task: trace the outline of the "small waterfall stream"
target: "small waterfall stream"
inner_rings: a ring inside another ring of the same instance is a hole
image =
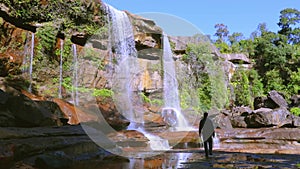
[[[78,105],[79,104],[78,95],[78,64],[77,49],[76,44],[72,44],[73,58],[73,64],[74,62],[73,69],[73,87],[72,91],[73,95],[74,105]]]
[[[59,98],[62,98],[62,88],[63,72],[63,50],[64,42],[61,38],[60,40],[60,58],[59,73],[59,89],[58,94]]]
[[[31,33],[31,44],[30,59],[29,74],[29,78],[30,82],[28,90],[30,92],[32,92],[32,82],[33,78],[32,80],[33,66],[34,51],[34,47],[35,43],[34,45],[35,34],[33,33]]]

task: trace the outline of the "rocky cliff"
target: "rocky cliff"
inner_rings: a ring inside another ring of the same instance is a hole
[[[62,168],[69,166],[78,159],[106,157],[109,153],[95,145],[78,124],[102,125],[108,123],[115,131],[123,130],[129,125],[129,121],[118,110],[112,97],[113,93],[111,89],[113,84],[108,80],[113,73],[113,68],[117,61],[113,56],[116,55],[116,49],[110,44],[109,35],[110,24],[107,12],[100,1],[84,0],[78,1],[70,0],[66,1],[44,0],[24,1],[6,0],[0,3],[0,132],[1,145],[0,150],[0,166],[10,167],[18,161],[26,160],[41,168],[54,167],[49,161],[53,161]],[[146,128],[165,128],[166,124],[159,113],[162,104],[163,74],[162,58],[163,54],[162,29],[156,25],[154,21],[126,12],[133,27],[135,45],[139,69],[132,78],[130,82],[143,97],[141,109],[145,112],[143,116]],[[202,87],[198,78],[195,74],[208,69],[207,62],[196,65],[191,64],[200,60],[192,57],[187,60],[189,44],[205,44],[210,41],[204,36],[197,35],[192,37],[169,37],[174,55],[182,102],[182,110],[191,113],[188,119],[196,125],[198,120],[194,118],[195,110],[200,111],[202,107],[198,105],[198,93],[195,86]],[[272,110],[259,109],[255,111],[233,110],[218,115],[220,128],[244,127],[253,128],[274,126],[279,127],[300,127],[299,118],[289,114],[287,103],[280,97],[272,102]],[[240,54],[233,54],[223,55],[212,45],[208,43],[209,49],[208,60],[217,65],[212,70],[216,68],[224,74],[221,85],[227,89],[228,83],[236,67],[236,63],[243,63],[249,67],[250,62],[246,55]],[[134,131],[123,131],[111,134],[109,139],[116,141],[121,146],[129,146],[147,147],[147,138],[141,133]],[[198,144],[193,137],[198,133],[193,133],[186,141],[194,145]],[[82,106],[76,106],[76,96],[84,100]],[[213,91],[216,98],[224,97],[217,91]],[[276,107],[277,101],[284,102],[284,107]],[[267,101],[256,104],[268,105]],[[171,135],[164,136],[172,140]],[[97,115],[94,110],[101,112]],[[179,147],[186,144],[180,143]],[[225,104],[218,107],[223,108]],[[202,97],[207,97],[203,93]]]

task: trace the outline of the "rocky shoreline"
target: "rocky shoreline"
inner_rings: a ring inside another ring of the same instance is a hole
[[[74,168],[78,162],[82,165],[89,163],[118,163],[123,160],[124,165],[128,163],[130,158],[122,157],[114,154],[100,147],[93,140],[92,141],[79,124],[74,126],[50,127],[20,128],[10,127],[4,127],[0,128],[0,136],[1,140],[0,145],[0,165],[6,168],[19,168],[16,166],[22,164],[38,168]],[[213,150],[216,154],[213,161],[208,161],[204,160],[203,148],[199,148],[198,136],[197,132],[171,132],[159,135],[168,140],[172,145],[172,140],[178,141],[172,150],[156,152],[149,149],[148,140],[143,136],[137,137],[138,131],[124,132],[119,132],[119,136],[127,132],[127,140],[122,140],[122,144],[116,142],[117,147],[119,148],[118,152],[138,154],[149,153],[147,154],[155,153],[158,160],[160,155],[165,155],[171,153],[188,153],[192,156],[186,161],[181,161],[184,166],[196,166],[195,162],[203,164],[209,163],[215,167],[219,164],[222,159],[229,163],[231,158],[236,158],[241,164],[247,156],[260,159],[256,156],[260,156],[267,161],[272,162],[271,157],[282,158],[284,159],[291,156],[300,156],[300,128],[262,128],[258,129],[235,129],[229,130],[217,129],[216,131],[221,143]],[[183,139],[179,141],[174,138],[178,135],[187,135]],[[131,142],[131,147],[123,144]],[[114,140],[111,137],[108,141]],[[104,137],[101,141],[105,142]]]

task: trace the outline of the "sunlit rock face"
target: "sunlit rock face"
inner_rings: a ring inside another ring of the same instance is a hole
[[[155,48],[157,49],[161,48],[162,41],[161,43],[161,41],[162,29],[156,25],[154,21],[147,19],[137,15],[126,12],[130,19],[133,26],[134,36],[136,44],[136,47],[138,51],[145,49],[151,48]]]
[[[173,51],[177,54],[184,54],[186,51],[188,44],[191,43],[197,44],[202,43],[211,43],[209,39],[204,35],[196,34],[198,35],[190,36],[170,36],[169,38],[171,42],[173,49]],[[215,56],[219,56],[221,55],[217,48],[215,46],[211,45],[210,48],[212,52]]]
[[[138,71],[135,78],[136,82],[135,83],[139,85],[138,89],[142,90],[145,89],[151,92],[156,91],[162,88],[162,71],[161,73],[162,68],[161,61],[163,53],[162,48],[162,29],[156,25],[154,21],[147,19],[137,15],[126,12],[132,23],[135,42],[135,46],[137,50],[138,63],[140,68],[139,73]]]

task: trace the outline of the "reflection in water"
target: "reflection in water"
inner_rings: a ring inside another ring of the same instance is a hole
[[[204,158],[204,151],[191,151],[188,153],[180,152],[166,153],[156,156],[151,157],[143,158],[140,153],[134,158],[129,159],[120,157],[121,158],[111,158],[96,162],[92,161],[83,165],[78,164],[70,169],[137,169],[163,169],[192,168],[197,169],[208,168],[212,168],[216,169],[221,168],[283,168],[297,168],[296,165],[300,163],[300,156],[297,154],[258,154],[248,153],[226,152],[216,152],[213,156],[208,159]]]
[[[117,169],[155,169],[168,169],[179,168],[183,167],[183,163],[187,161],[189,161],[189,159],[192,155],[192,153],[166,153],[159,155],[145,158],[141,157],[130,158],[129,161],[119,162],[115,163],[115,162],[106,163],[101,165],[102,168]],[[147,156],[150,154],[146,155]]]

